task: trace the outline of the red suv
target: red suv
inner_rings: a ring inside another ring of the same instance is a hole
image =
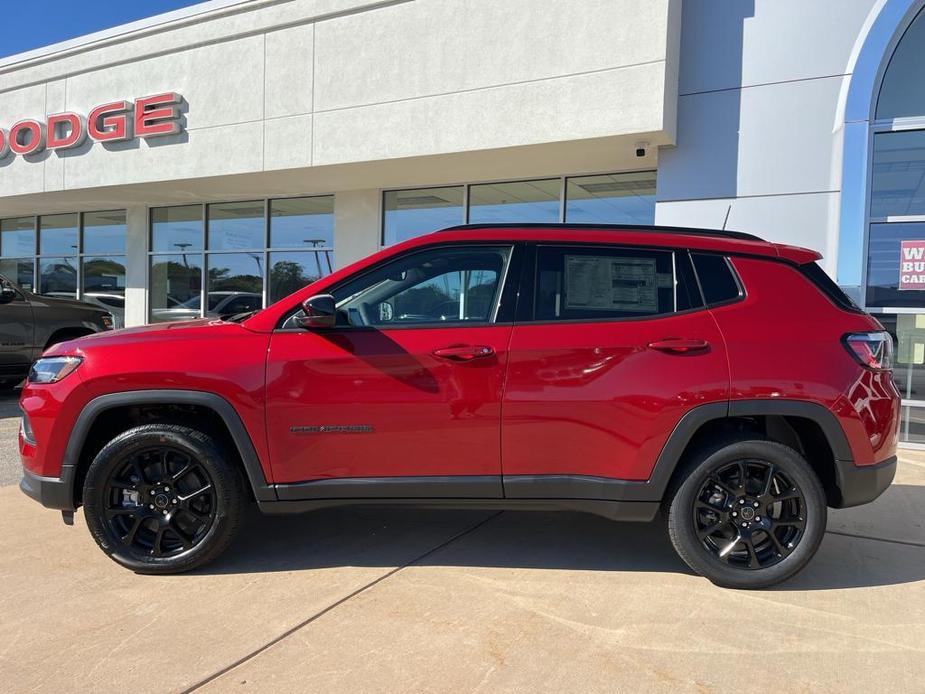
[[[819,254],[740,233],[666,228],[523,224],[457,227],[402,243],[349,266],[258,312],[231,317],[140,327],[86,337],[52,347],[34,364],[21,399],[22,490],[70,520],[81,504],[93,538],[118,563],[142,573],[170,573],[196,568],[224,551],[252,499],[266,513],[291,513],[344,504],[442,504],[448,507],[579,510],[619,520],[651,521],[663,510],[672,542],[686,564],[720,586],[768,587],[794,574],[810,560],[824,535],[827,506],[842,508],[872,501],[889,485],[895,472],[899,397],[891,379],[892,340],[880,324],[853,304],[816,264]]]

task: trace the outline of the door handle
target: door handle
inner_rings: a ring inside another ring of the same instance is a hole
[[[709,349],[710,345],[708,341],[701,339],[671,338],[664,338],[664,339],[651,342],[647,345],[651,349],[671,354],[687,354],[702,351]]]
[[[455,345],[436,349],[431,353],[437,357],[453,361],[467,362],[476,359],[489,357],[495,354],[495,350],[491,346],[483,345]]]

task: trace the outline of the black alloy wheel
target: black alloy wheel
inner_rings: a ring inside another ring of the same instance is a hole
[[[214,521],[217,502],[215,491],[211,478],[201,464],[184,451],[165,445],[135,452],[110,475],[104,490],[105,504],[104,514],[109,529],[125,545],[139,552],[146,552],[155,557],[167,557],[176,555],[192,548],[201,541]]]
[[[88,468],[83,490],[84,513],[90,532],[101,549],[116,562],[139,573],[176,573],[197,568],[216,558],[230,543],[238,527],[247,498],[242,472],[233,454],[210,435],[193,428],[174,424],[149,424],[130,429],[118,435],[99,452]]]
[[[695,571],[720,586],[736,588],[764,588],[788,579],[804,568],[817,550],[825,531],[827,510],[825,493],[815,471],[798,451],[779,443],[758,438],[746,438],[720,440],[690,459],[668,494],[668,530],[673,545],[681,558]]]
[[[723,562],[741,568],[752,570],[770,567],[781,561],[793,552],[804,536],[806,504],[803,494],[791,479],[772,463],[755,460],[744,460],[727,465],[713,472],[702,485],[693,508],[694,524],[701,545]]]

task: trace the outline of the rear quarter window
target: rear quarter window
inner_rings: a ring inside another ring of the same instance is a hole
[[[706,305],[711,306],[736,300],[743,295],[743,290],[727,258],[723,255],[700,253],[692,253],[691,255]]]
[[[817,263],[814,262],[799,266],[799,271],[820,291],[830,299],[835,305],[844,310],[858,313],[863,312],[821,267]]]

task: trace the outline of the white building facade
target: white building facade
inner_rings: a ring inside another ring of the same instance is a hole
[[[0,60],[0,275],[36,293],[73,296],[108,306],[122,325],[237,312],[265,306],[318,276],[409,236],[464,222],[558,222],[660,224],[735,229],[820,250],[825,269],[898,337],[897,381],[904,395],[903,440],[925,444],[925,274],[914,262],[925,249],[925,86],[917,77],[925,60],[925,0],[686,0],[386,0],[216,0]]]

